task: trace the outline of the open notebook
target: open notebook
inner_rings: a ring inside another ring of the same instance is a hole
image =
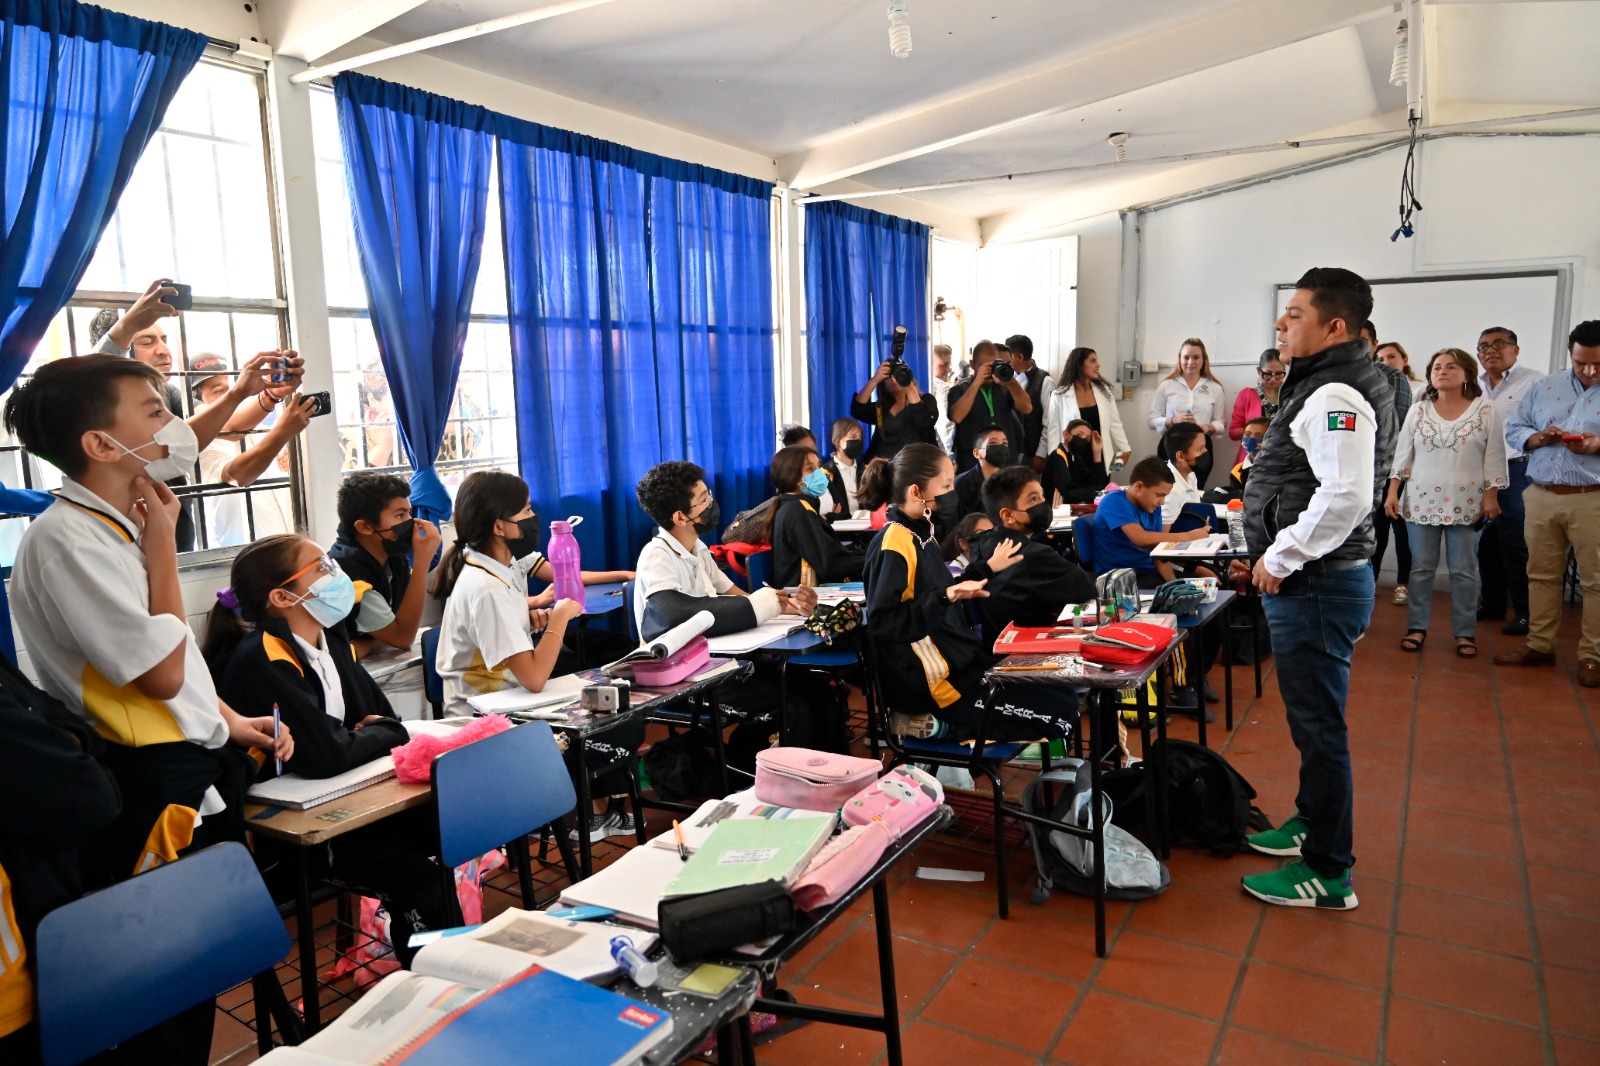
[[[621,658],[601,668],[602,673],[608,677],[629,676],[633,664],[645,662],[659,662],[677,653],[695,637],[709,630],[715,622],[714,616],[708,611],[700,611],[682,623],[659,635],[655,640],[647,642]]]
[[[297,810],[311,808],[344,796],[391,777],[396,773],[392,758],[386,755],[340,774],[326,778],[307,778],[291,773],[251,785],[246,797],[252,801]],[[443,735],[459,727],[467,718],[451,721],[408,720],[403,723],[412,737],[425,734]]]

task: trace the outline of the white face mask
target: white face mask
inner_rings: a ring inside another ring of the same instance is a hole
[[[107,433],[107,437],[127,454],[136,455],[148,448],[158,445],[166,446],[168,453],[166,457],[145,461],[145,472],[152,480],[165,482],[190,473],[197,461],[199,449],[197,437],[191,427],[182,419],[174,417],[155,433],[151,441],[136,448],[128,448]]]

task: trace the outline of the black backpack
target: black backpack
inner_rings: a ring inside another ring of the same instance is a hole
[[[1251,785],[1219,754],[1200,744],[1178,739],[1158,740],[1152,745],[1147,762],[1168,761],[1168,813],[1174,841],[1189,840],[1220,856],[1231,856],[1243,849],[1246,830],[1261,830],[1273,827],[1264,814],[1252,803],[1257,794]]]

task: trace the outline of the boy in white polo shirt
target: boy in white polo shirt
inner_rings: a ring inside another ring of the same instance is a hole
[[[271,718],[242,718],[220,701],[184,612],[176,555],[177,499],[162,481],[194,465],[197,446],[193,429],[166,409],[160,375],[142,362],[96,354],[46,364],[5,403],[5,424],[29,452],[57,466],[66,477],[56,502],[34,521],[20,542],[10,591],[19,627],[42,687],[89,720],[110,743],[103,758],[122,790],[123,810],[92,858],[91,879],[104,882],[143,872],[192,848],[243,836],[242,795],[256,768],[245,747],[288,758],[293,745],[286,729],[275,742]]]

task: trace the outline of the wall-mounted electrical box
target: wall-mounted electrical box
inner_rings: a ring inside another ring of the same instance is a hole
[[[1121,363],[1122,371],[1120,378],[1120,383],[1130,388],[1137,387],[1140,381],[1141,373],[1141,364],[1136,360],[1127,360]]]

